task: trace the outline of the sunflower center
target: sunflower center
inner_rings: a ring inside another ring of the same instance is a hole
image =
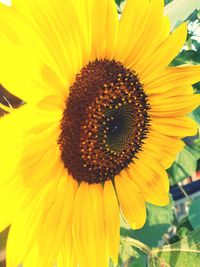
[[[72,176],[79,182],[84,181],[88,183],[99,183],[111,179],[132,162],[137,153],[141,148],[144,139],[148,131],[149,119],[148,113],[149,107],[146,96],[136,74],[129,69],[126,69],[120,62],[105,60],[95,60],[84,67],[76,77],[75,83],[71,86],[69,96],[66,103],[66,108],[63,114],[61,126],[61,134],[58,141],[61,151],[61,155],[64,165]]]

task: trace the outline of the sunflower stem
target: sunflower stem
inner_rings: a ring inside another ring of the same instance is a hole
[[[181,191],[187,199],[188,200],[190,204],[194,201],[193,200],[187,193],[183,186],[179,183],[178,182],[178,186]]]
[[[121,243],[124,244],[129,244],[134,247],[138,248],[140,250],[144,253],[149,255],[153,254],[150,252],[152,251],[150,247],[149,247],[145,244],[140,241],[139,240],[128,237],[126,238],[121,238]]]

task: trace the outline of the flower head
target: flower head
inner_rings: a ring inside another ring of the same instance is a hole
[[[125,218],[132,228],[137,229],[144,225],[146,217],[145,201],[157,205],[166,205],[168,201],[169,182],[165,169],[169,167],[177,154],[183,147],[182,137],[195,134],[197,129],[195,122],[185,116],[199,105],[200,96],[194,95],[191,85],[199,80],[200,66],[167,67],[183,46],[187,33],[187,27],[184,23],[171,34],[168,18],[163,16],[164,1],[156,0],[128,0],[119,22],[114,0],[49,0],[21,1],[13,0],[13,7],[0,6],[1,29],[0,64],[1,82],[6,89],[24,101],[24,105],[1,118],[0,123],[1,138],[0,221],[0,231],[11,224],[7,247],[7,267],[15,267],[21,263],[25,266],[53,267],[55,263],[60,267],[108,267],[109,257],[116,263],[118,257],[120,208]]]

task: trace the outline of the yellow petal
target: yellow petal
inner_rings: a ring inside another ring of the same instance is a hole
[[[108,242],[109,254],[111,257],[114,263],[117,264],[118,262],[119,247],[120,233],[120,215],[118,202],[115,191],[114,189],[111,181],[106,181],[104,185],[103,191],[104,209],[105,214],[104,216],[106,232]]]
[[[168,193],[169,189],[169,182],[166,171],[164,169],[159,162],[155,160],[147,155],[144,155],[144,153],[140,153],[143,154],[138,158],[140,159],[135,159],[135,162],[129,165],[128,174],[132,181],[138,185],[140,189],[143,193],[145,201],[146,201],[152,204],[160,206],[167,205],[169,201]]]
[[[146,219],[146,211],[143,194],[142,191],[129,177],[126,170],[124,170],[119,175],[115,177],[115,185],[118,197],[123,214],[130,225],[133,229],[137,229],[142,228],[144,224]]]
[[[43,151],[40,150],[35,153],[30,153],[34,150],[29,148],[30,154],[30,158],[29,160],[26,153],[23,158],[22,156],[16,159],[15,165],[11,167],[7,156],[6,161],[4,173],[6,176],[1,179],[0,192],[0,205],[2,216],[0,222],[0,230],[8,226],[16,215],[18,211],[23,209],[27,204],[40,190],[44,184],[51,180],[55,180],[55,174],[52,178],[52,172],[58,174],[63,165],[60,161],[60,157],[55,153],[56,151],[54,147],[50,148],[43,146]],[[33,142],[28,145],[38,148],[38,141],[35,146],[34,142]],[[17,155],[13,154],[9,158],[12,162],[12,156],[15,160],[16,156]],[[7,171],[8,167],[12,170]],[[42,142],[44,143],[45,137]],[[27,162],[25,159],[25,155],[26,156]],[[50,164],[46,164],[47,161]]]
[[[169,168],[173,162],[176,157],[177,153],[181,151],[183,148],[185,144],[179,138],[171,136],[167,136],[162,134],[158,132],[150,131],[152,132],[148,133],[148,137],[144,142],[142,149],[144,151],[160,162],[165,168]]]
[[[23,267],[33,267],[38,266],[38,262],[39,256],[38,248],[36,243],[34,243],[32,247],[26,256],[23,262]]]
[[[150,75],[149,77],[143,78],[144,87],[146,91],[147,91],[149,95],[150,93],[154,94],[159,93],[157,94],[163,93],[174,88],[178,86],[180,88],[190,85],[194,84],[200,80],[200,66],[198,65],[194,66],[182,65],[183,66],[173,67],[169,67],[165,69],[160,73],[155,73],[155,75]]]
[[[60,111],[62,115],[66,107],[66,98],[65,100],[55,95],[50,95],[46,97],[45,97],[38,102],[37,105],[38,108],[44,110],[48,112],[49,111],[58,112]]]
[[[24,16],[30,16],[38,28],[44,40],[46,46],[50,51],[50,52],[55,58],[57,63],[60,67],[60,70],[63,76],[67,78],[66,74],[70,75],[69,69],[71,71],[73,76],[79,71],[82,66],[82,56],[81,45],[83,44],[81,35],[82,35],[80,22],[73,4],[73,1],[68,1],[60,0],[62,1],[51,0],[35,1],[27,0],[26,3],[27,9]],[[70,29],[69,31],[69,25],[73,25],[73,31]],[[69,80],[72,81],[72,78]]]
[[[88,59],[90,59],[91,55],[92,37],[92,14],[93,0],[87,0],[83,1],[81,0],[77,0],[73,2],[75,4],[82,27],[82,33],[84,37],[85,43],[85,50],[83,54],[84,55],[85,55],[83,59],[83,65],[87,64],[88,63]]]
[[[152,92],[147,93],[149,101],[151,101],[151,99],[158,98],[169,98],[173,97],[184,96],[189,95],[189,96],[193,94],[193,87],[190,85],[182,87],[176,87],[172,88],[172,89],[167,86],[163,85],[162,88],[164,90],[156,93]]]
[[[155,118],[151,118],[151,129],[152,129],[166,135],[173,136],[183,137],[188,136],[192,136],[197,134],[197,126],[196,122],[191,119],[187,117],[167,118],[157,118],[153,117]]]
[[[83,27],[87,42],[88,51],[87,54],[89,54],[88,60],[95,60],[96,58],[101,59],[108,58],[112,58],[113,50],[115,46],[116,41],[116,37],[118,25],[118,17],[116,5],[113,0],[101,0],[103,1],[87,0],[84,1],[80,0],[76,0],[75,3],[76,3],[80,18],[81,18],[81,22],[84,26]]]
[[[75,186],[73,180],[65,175],[62,177],[55,177],[55,180],[48,185],[44,186],[42,190],[31,204],[27,206],[20,216],[12,223],[8,241],[7,252],[8,262],[8,266],[13,266],[12,264],[16,264],[24,261],[27,251],[35,250],[33,245],[36,241],[37,245],[37,258],[31,260],[37,261],[37,266],[53,266],[58,254],[59,249],[72,212]]]
[[[124,62],[128,57],[134,46],[137,42],[139,38],[142,34],[143,33],[143,29],[145,28],[148,16],[149,1],[147,0],[139,1],[141,0],[127,0],[126,3],[125,8],[122,14],[119,25],[119,30],[116,50],[115,53],[114,58],[119,61]]]
[[[24,116],[21,116],[21,112],[17,112],[17,116],[13,113],[5,116],[5,120],[1,121],[0,127],[7,126],[3,129],[1,144],[1,148],[3,155],[1,159],[0,164],[2,176],[0,180],[0,184],[4,184],[17,175],[21,175],[21,181],[24,177],[25,184],[28,185],[29,181],[29,177],[31,177],[30,172],[32,168],[36,166],[45,155],[49,161],[48,154],[54,155],[54,158],[58,160],[60,157],[58,149],[57,141],[58,135],[58,129],[53,128],[49,128],[45,125],[46,128],[42,130],[41,125],[37,125],[40,131],[40,133],[36,135],[36,129],[34,129],[35,133],[33,134],[30,129],[25,130],[16,128],[15,132],[13,132],[13,128],[18,122],[14,120],[15,118],[19,120],[19,125],[25,123]],[[35,185],[37,175],[33,180]],[[27,119],[31,119],[31,115],[29,118],[27,115]],[[24,111],[27,109],[21,109]],[[57,154],[57,158],[55,157]]]
[[[140,68],[139,75],[142,81],[148,77],[152,75],[152,73],[158,71],[158,70],[168,66],[173,59],[178,53],[183,46],[185,42],[187,34],[187,25],[184,23],[176,29],[161,45],[156,48],[152,55]]]
[[[27,204],[26,208],[16,218],[12,223],[8,237],[6,252],[7,266],[9,267],[18,266],[23,260],[26,254],[29,250],[34,242],[42,221],[46,214],[45,214],[51,206],[52,205],[56,195],[56,189],[57,180],[51,182],[44,187],[41,191],[36,198],[34,198],[31,202]]]
[[[107,267],[108,263],[108,259],[106,249],[106,239],[104,219],[103,208],[103,190],[101,184],[92,184],[90,185],[84,182],[82,182],[79,187],[76,194],[73,216],[73,240],[76,257],[80,267]]]
[[[144,154],[142,151],[141,155],[138,155],[139,159],[142,159],[142,160],[146,162],[146,164],[149,168],[153,169],[154,172],[158,174],[156,175],[160,177],[165,189],[167,192],[168,194],[169,188],[169,181],[168,176],[163,166],[150,155],[144,151]],[[140,164],[142,161],[140,160]]]
[[[0,12],[3,24],[3,32],[10,41],[20,44],[32,51],[35,51],[39,58],[49,66],[65,84],[69,79],[71,83],[74,77],[82,65],[82,52],[85,48],[85,43],[82,34],[82,27],[76,10],[73,1],[69,0],[65,1],[64,0],[58,1],[54,0],[34,1],[27,0],[26,2],[22,3],[16,0],[12,0],[12,8],[0,7]],[[73,25],[73,32],[69,26],[68,25]]]
[[[118,22],[117,9],[115,4],[113,0],[103,0],[101,1],[93,1],[92,18],[92,22],[91,20],[92,26],[92,53],[91,57],[95,59],[96,58],[104,58],[107,51],[106,52],[107,45],[110,45],[112,49],[111,43],[112,44],[114,44],[116,37],[116,29]]]
[[[137,29],[137,33],[134,34],[133,40],[134,45],[131,52],[127,58],[126,63],[127,66],[139,71],[140,68],[152,54],[157,47],[166,39],[169,34],[170,30],[170,26],[169,22],[167,18],[163,16],[164,10],[164,1],[157,0],[149,1],[148,11],[145,18],[142,22],[142,25]],[[135,22],[134,17],[133,20]]]
[[[17,174],[14,180],[13,178],[8,184],[4,185],[1,184],[0,189],[0,208],[1,212],[0,217],[0,232],[4,230],[5,228],[9,226],[15,217],[22,208],[27,199],[30,194],[29,190],[28,190],[22,185],[19,182],[20,177]]]
[[[65,232],[69,224],[71,218],[73,207],[74,202],[75,192],[74,188],[77,187],[77,183],[70,177],[68,176],[65,167],[62,172],[58,186],[56,190],[57,195],[53,204],[50,208],[46,213],[40,230],[39,236],[37,236],[40,256],[40,267],[46,266],[48,267],[52,267],[56,260],[63,238]]]
[[[73,244],[72,233],[72,226],[70,223],[67,228],[64,236],[64,240],[61,246],[60,252],[58,256],[57,263],[56,267],[76,267],[78,266],[77,261],[75,257],[75,253]]]
[[[117,9],[115,1],[111,0],[108,0],[107,5],[107,21],[105,33],[106,34],[105,39],[106,39],[105,58],[109,59],[113,59],[113,55],[116,47],[117,37],[119,24],[118,15]]]
[[[30,103],[35,103],[40,99],[46,96],[54,94],[62,98],[61,92],[64,88],[53,87],[50,82],[51,82],[51,76],[43,77],[46,75],[45,71],[46,67],[37,58],[37,56],[34,52],[32,53],[24,48],[16,47],[12,45],[7,44],[0,45],[0,51],[1,63],[0,68],[1,78],[1,82],[7,90],[24,101]],[[12,79],[9,78],[12,76]]]
[[[152,117],[178,117],[183,116],[189,113],[200,105],[200,95],[189,95],[183,96],[180,94],[179,96],[166,98],[156,96],[155,98],[151,97],[150,103],[151,107],[150,113]]]

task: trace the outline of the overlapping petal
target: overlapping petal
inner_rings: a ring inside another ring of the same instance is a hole
[[[131,180],[128,175],[125,169],[125,171],[122,171],[121,175],[115,177],[115,182],[116,190],[119,200],[123,214],[125,218],[129,224],[133,229],[137,229],[141,228],[144,224],[146,219],[146,210],[145,206],[143,193],[141,189],[141,188],[138,187],[136,183]]]
[[[82,182],[78,188],[75,200],[73,215],[73,236],[76,256],[79,263],[80,267],[84,267],[86,266],[90,267],[97,266],[107,266],[108,262],[108,253],[106,253],[106,236],[104,220],[103,209],[103,190],[101,184],[88,185],[87,183]]]

